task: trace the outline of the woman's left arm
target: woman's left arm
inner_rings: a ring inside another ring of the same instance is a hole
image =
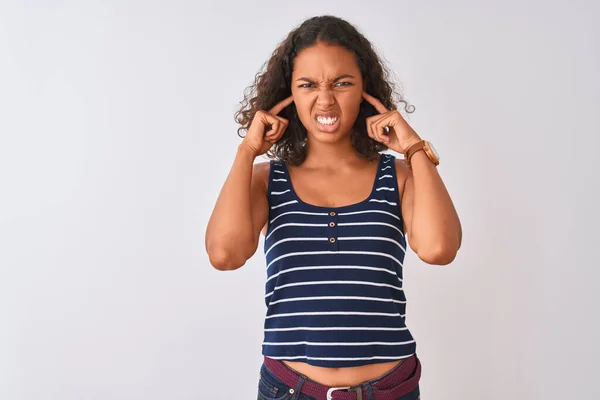
[[[460,247],[462,239],[462,230],[460,221],[450,196],[435,166],[423,151],[418,151],[411,158],[411,168],[408,168],[403,160],[397,160],[396,167],[399,188],[404,188],[401,192],[401,208],[408,242],[412,250],[426,263],[440,265],[446,265],[453,261]]]
[[[399,188],[403,188],[401,198],[401,208],[409,245],[421,260],[430,264],[445,265],[453,261],[460,247],[462,239],[462,231],[460,221],[451,199],[434,163],[430,160],[422,149],[413,154],[410,160],[411,169],[402,160],[396,163]],[[363,98],[371,104],[380,114],[366,118],[366,124],[369,137],[385,145],[392,150],[405,155],[408,148],[421,140],[419,136],[406,121],[397,110],[389,110],[375,97],[363,91]]]

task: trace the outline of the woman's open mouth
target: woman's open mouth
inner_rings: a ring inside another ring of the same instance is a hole
[[[339,127],[340,121],[339,116],[335,115],[329,115],[325,116],[321,115],[317,115],[316,119],[318,130],[325,132],[334,132]]]

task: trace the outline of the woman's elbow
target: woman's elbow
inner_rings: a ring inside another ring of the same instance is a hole
[[[220,250],[213,250],[207,252],[209,257],[209,261],[212,266],[216,269],[220,271],[228,271],[235,270],[243,266],[246,260],[242,260],[238,257],[236,257],[229,252]]]
[[[451,263],[456,257],[458,250],[458,246],[454,246],[441,243],[435,245],[427,246],[421,249],[417,252],[418,257],[424,262],[428,264],[435,265],[447,265]]]
[[[242,267],[251,256],[253,255],[254,251],[246,250],[243,249],[248,249],[253,246],[244,246],[240,244],[233,248],[220,244],[207,241],[206,248],[210,264],[216,269],[222,271],[228,271],[235,270]]]

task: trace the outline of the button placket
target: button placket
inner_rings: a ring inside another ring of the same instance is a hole
[[[329,245],[330,249],[335,251],[339,250],[338,225],[338,216],[336,212],[330,210],[329,214],[328,231],[328,237]]]

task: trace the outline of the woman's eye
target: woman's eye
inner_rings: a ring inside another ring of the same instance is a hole
[[[350,82],[339,82],[335,85],[338,86],[349,86],[353,84]],[[309,88],[315,85],[313,84],[306,83],[308,84],[303,84],[299,85],[299,88]]]

